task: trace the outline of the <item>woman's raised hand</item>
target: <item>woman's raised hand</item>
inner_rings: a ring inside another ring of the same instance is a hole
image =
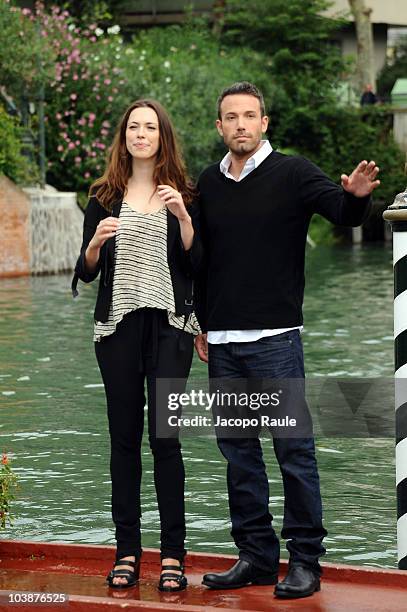
[[[166,205],[169,210],[173,214],[177,217],[179,221],[183,221],[189,218],[181,193],[172,187],[168,185],[158,185],[157,190],[158,194],[161,199]]]
[[[95,271],[100,255],[100,249],[107,240],[115,235],[120,224],[119,219],[115,217],[107,217],[99,222],[94,235],[89,243],[85,253],[85,263],[86,269],[90,272]]]
[[[114,217],[107,217],[99,222],[94,235],[89,244],[90,248],[99,250],[108,239],[116,235],[117,229],[119,228],[120,222],[118,218]]]

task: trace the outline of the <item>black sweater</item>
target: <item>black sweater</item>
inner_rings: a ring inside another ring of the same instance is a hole
[[[203,330],[233,330],[272,329],[298,326],[303,323],[302,308],[304,285],[304,265],[306,238],[310,219],[317,212],[335,224],[350,226],[359,226],[367,216],[370,206],[370,198],[356,198],[331,181],[319,168],[305,158],[272,152],[260,165],[241,181],[237,182],[225,177],[220,171],[218,163],[210,166],[201,174],[198,185],[200,196],[200,230],[206,255],[204,268],[199,285],[198,317]]]

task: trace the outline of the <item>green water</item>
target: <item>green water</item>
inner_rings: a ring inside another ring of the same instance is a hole
[[[15,523],[2,534],[7,538],[93,543],[114,543],[110,514],[109,456],[104,393],[92,345],[92,314],[97,286],[81,286],[78,300],[71,300],[69,289],[70,276],[57,276],[0,280],[0,449],[9,452],[20,481],[19,497],[13,504]],[[360,248],[320,247],[308,252],[303,342],[308,376],[345,376],[391,377],[393,372],[392,312],[393,306],[391,252],[387,247],[365,246]],[[394,444],[391,439],[348,439],[318,438],[316,442],[324,505],[325,523],[330,535],[326,539],[328,561],[396,567],[396,521]],[[186,437],[183,444],[187,477],[186,496],[188,549],[198,551],[235,552],[229,533],[228,509],[225,482],[225,465],[213,440]],[[143,544],[147,547],[159,547],[158,520],[150,454],[147,444],[144,448],[143,497]],[[271,506],[277,531],[282,528],[283,496],[278,466],[274,460],[270,441],[265,441],[264,448],[270,484]],[[204,366],[194,360],[193,375],[205,376]]]

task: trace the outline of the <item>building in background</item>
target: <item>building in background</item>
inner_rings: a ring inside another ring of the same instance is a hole
[[[391,56],[392,50],[401,36],[407,36],[407,0],[366,0],[366,6],[372,9],[371,18],[373,26],[373,32],[375,56],[375,63],[376,75],[380,71],[386,60],[386,56]],[[353,22],[353,18],[350,12],[348,0],[335,0],[332,6],[326,13],[331,16],[345,14],[351,23],[340,31],[337,37],[338,43],[344,56],[356,56],[357,48],[355,29]]]

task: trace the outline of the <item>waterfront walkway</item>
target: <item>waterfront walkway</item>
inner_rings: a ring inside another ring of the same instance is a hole
[[[214,591],[201,586],[202,574],[209,571],[222,571],[229,568],[235,557],[227,555],[212,555],[200,553],[190,553],[186,560],[186,572],[190,586],[181,593],[160,593],[156,586],[159,570],[159,551],[148,549],[144,551],[139,585],[133,588],[116,591],[108,588],[104,580],[113,563],[115,549],[110,546],[74,545],[67,544],[6,541],[0,541],[0,611],[16,608],[19,612],[61,610],[92,612],[124,610],[131,611],[138,610],[192,612],[223,610],[247,611],[283,610],[287,612],[302,610],[309,612],[405,612],[406,605],[407,572],[374,568],[324,564],[324,578],[321,591],[308,598],[293,600],[277,600],[273,594],[274,587],[249,587],[227,591]],[[69,595],[68,604],[38,605],[20,603],[11,607],[7,605],[7,591],[54,593],[63,593]],[[283,574],[287,567],[284,561],[281,566]]]

